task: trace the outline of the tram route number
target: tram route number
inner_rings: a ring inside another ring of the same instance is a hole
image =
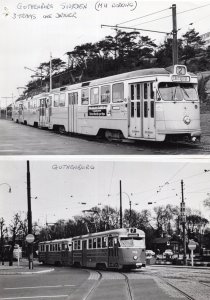
[[[106,105],[104,108],[104,106],[102,107],[89,107],[88,110],[88,116],[107,116],[107,114]]]

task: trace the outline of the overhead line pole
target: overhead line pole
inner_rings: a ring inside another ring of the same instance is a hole
[[[183,264],[186,265],[186,227],[185,229],[186,225],[186,215],[185,210],[184,193],[184,184],[182,179],[181,181],[181,194],[182,198],[181,205],[181,220],[183,231]]]
[[[122,192],[121,179],[120,182],[120,228],[124,227],[122,225]]]
[[[28,216],[27,214],[28,220],[28,234],[32,234],[32,218],[31,201],[31,190],[30,173],[30,164],[28,160],[27,162],[27,196],[28,212]],[[28,246],[29,253],[28,254],[29,265],[29,269],[33,269],[33,244],[31,243],[29,243]]]
[[[172,57],[173,65],[179,64],[178,63],[178,50],[177,33],[177,23],[176,8],[176,4],[173,4],[172,7],[172,18],[173,28],[172,33],[173,37],[172,46]]]

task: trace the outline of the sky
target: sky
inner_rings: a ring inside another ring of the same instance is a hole
[[[114,30],[107,27],[100,28],[102,24],[109,25],[114,25],[124,23],[120,25],[144,29],[171,32],[172,28],[171,5],[176,3],[177,9],[177,26],[180,30],[178,32],[178,38],[190,28],[194,28],[202,34],[209,31],[210,2],[194,1],[182,1],[178,0],[170,1],[166,0],[160,1],[155,0],[151,1],[117,0],[90,0],[70,1],[58,0],[54,1],[38,0],[25,1],[15,0],[0,0],[0,35],[1,39],[0,56],[0,106],[3,107],[16,99],[23,90],[22,88],[30,81],[33,72],[23,68],[25,67],[35,69],[43,62],[49,61],[51,52],[53,58],[60,58],[65,61],[67,60],[66,52],[73,50],[75,46],[85,43],[90,42],[94,43],[104,38],[105,36],[114,34]],[[142,35],[147,35],[158,44],[165,39],[165,34],[152,33],[141,31]],[[131,22],[125,21],[137,19]],[[150,16],[144,16],[150,14]]]
[[[30,158],[31,190],[31,198],[33,222],[38,222],[42,227],[46,223],[53,223],[60,219],[67,220],[78,214],[81,215],[83,210],[87,210],[95,206],[103,207],[103,205],[108,205],[119,209],[120,194],[119,196],[119,185],[120,179],[122,186],[122,203],[123,209],[129,208],[129,200],[132,204],[132,208],[138,211],[145,209],[153,210],[155,206],[171,204],[180,206],[181,198],[181,180],[184,180],[184,195],[186,206],[199,212],[203,216],[210,219],[210,211],[203,206],[203,200],[209,198],[210,190],[210,158],[191,158],[173,157],[169,159],[168,157],[157,157],[152,157],[137,158],[131,157],[117,158],[77,157],[69,157],[64,159],[50,158]],[[19,213],[23,218],[26,214],[27,210],[26,158],[0,160],[0,217],[4,217],[6,224],[9,224],[14,214]],[[7,182],[11,187],[11,193],[9,193],[8,186],[3,183]],[[149,205],[148,202],[154,202]]]

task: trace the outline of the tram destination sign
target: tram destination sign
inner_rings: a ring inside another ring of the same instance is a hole
[[[89,106],[88,109],[88,116],[105,116],[107,115],[107,111],[106,106]]]

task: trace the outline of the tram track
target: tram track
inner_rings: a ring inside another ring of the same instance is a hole
[[[130,285],[128,276],[123,273],[121,273],[125,278],[126,286],[127,288],[128,300],[134,300],[134,296],[132,290],[131,285]]]
[[[100,272],[102,271],[94,271],[99,274],[98,280],[94,282],[94,283],[87,293],[87,294],[82,297],[82,300],[85,300],[98,299],[98,294],[100,294],[100,288],[101,288],[100,284],[108,280],[114,280],[118,281],[120,280],[124,280],[125,285],[126,295],[124,295],[126,298],[126,300],[135,300],[129,278],[127,275],[121,272],[109,272],[107,273],[106,271]],[[100,298],[101,300],[105,300],[107,298],[102,298],[105,296],[101,295]]]
[[[101,272],[99,271],[94,271],[99,274],[99,277],[98,278],[94,283],[88,292],[83,298],[82,300],[90,300],[92,295],[94,294],[98,287],[103,277]]]
[[[166,284],[170,287],[171,287],[175,290],[182,294],[184,296],[185,296],[186,299],[192,300],[196,300],[198,299],[194,298],[188,294],[186,293],[182,290],[177,287],[171,283],[167,282],[169,281],[164,280],[165,284]]]

